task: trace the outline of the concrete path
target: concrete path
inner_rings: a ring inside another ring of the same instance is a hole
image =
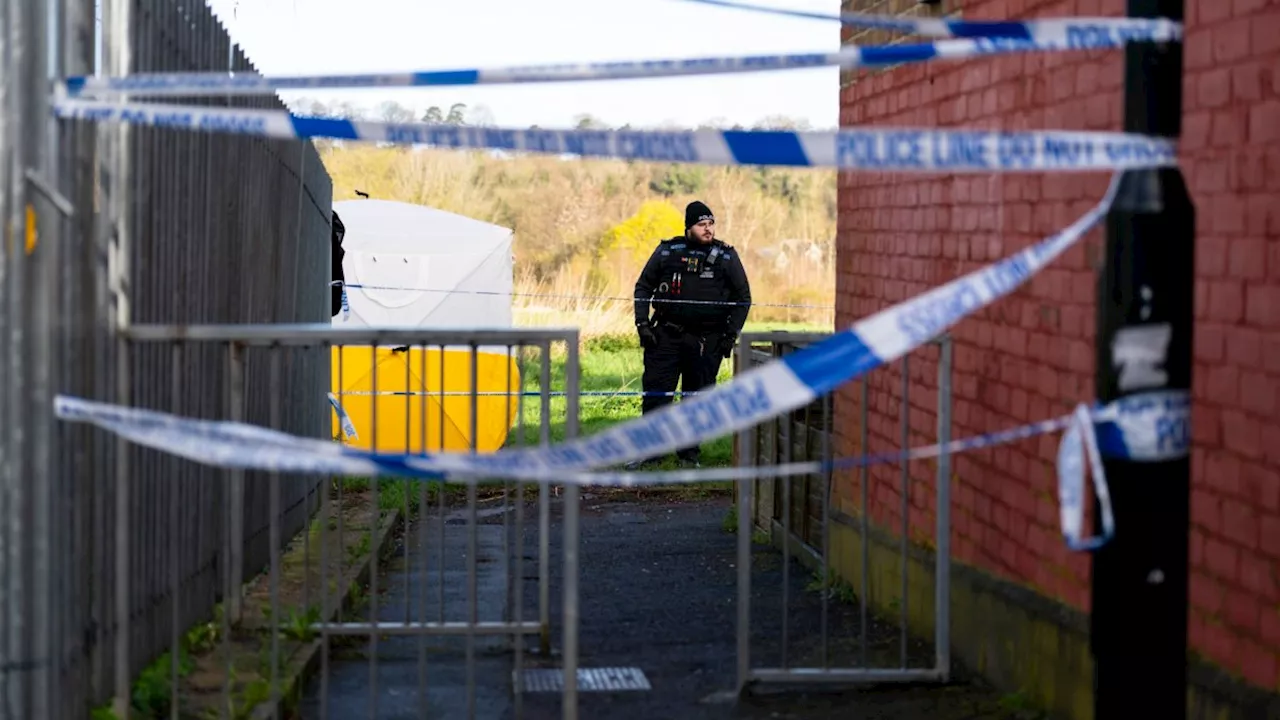
[[[961,679],[945,687],[899,685],[834,692],[758,693],[739,701],[731,694],[735,675],[736,629],[736,536],[722,529],[729,499],[689,501],[635,500],[632,494],[586,495],[582,504],[580,595],[579,599],[581,668],[634,667],[642,670],[652,689],[645,691],[581,692],[578,717],[631,719],[808,718],[839,720],[928,718],[935,720],[1035,718],[1039,715],[1016,710],[998,694]],[[421,648],[427,647],[427,715],[431,718],[515,718],[511,653],[505,638],[477,642],[473,716],[469,712],[463,638],[395,639],[378,642],[377,718],[416,718],[420,716]],[[753,561],[753,662],[777,667],[782,661],[782,562],[778,552],[756,546]],[[439,619],[439,520],[427,520],[431,551],[424,577],[416,527],[408,571],[401,557],[381,574],[392,582],[377,614],[385,620],[403,620],[407,601],[416,619],[425,578],[429,619]],[[820,594],[806,590],[813,575],[793,561],[789,572],[788,657],[791,662],[818,663],[820,647]],[[502,517],[490,515],[478,529],[480,620],[498,620],[507,606]],[[369,718],[370,664],[366,656],[332,663],[328,718]],[[445,575],[449,620],[465,620],[467,526],[447,525]],[[833,601],[828,610],[829,658],[835,666],[854,664],[861,646],[857,607]],[[553,657],[538,658],[536,638],[531,639],[525,667],[558,667],[561,625],[560,507],[553,512],[552,573]],[[524,591],[525,618],[537,618],[536,514],[529,506]],[[897,662],[900,643],[896,627],[876,622],[868,631],[868,643],[879,662]],[[542,720],[561,717],[559,692],[530,692],[523,697],[520,718]],[[303,710],[304,718],[319,718],[318,681],[312,681]],[[912,641],[908,653],[914,661],[932,655],[928,645]]]

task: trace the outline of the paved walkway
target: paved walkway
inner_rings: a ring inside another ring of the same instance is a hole
[[[1035,718],[1004,707],[999,694],[962,680],[945,687],[898,685],[841,692],[759,693],[739,701],[730,693],[735,679],[736,625],[736,538],[721,527],[729,505],[727,498],[695,501],[635,500],[633,494],[587,495],[582,503],[580,629],[581,668],[639,667],[653,688],[649,691],[581,692],[578,698],[581,718],[656,719],[807,718],[839,720],[928,718],[938,720]],[[506,638],[477,641],[474,715],[469,714],[463,638],[392,638],[378,642],[377,718],[416,718],[420,716],[421,652],[426,648],[427,714],[430,718],[515,718],[511,655]],[[378,609],[381,619],[403,621],[407,604],[417,619],[425,578],[427,618],[439,620],[439,519],[428,519],[428,567],[424,577],[416,527],[407,570],[402,556],[382,573],[391,584]],[[756,547],[753,562],[753,654],[756,665],[778,666],[780,659],[782,557],[770,548]],[[479,620],[500,620],[506,607],[502,517],[490,515],[478,529]],[[813,575],[793,561],[790,574],[789,658],[817,662],[820,596],[805,589]],[[328,718],[370,718],[371,672],[366,647],[362,656],[332,662]],[[448,619],[465,620],[467,526],[447,524],[444,544]],[[834,603],[829,614],[832,662],[852,664],[858,647],[857,607]],[[536,517],[530,505],[524,592],[525,618],[536,618]],[[553,511],[552,573],[553,645],[560,647],[560,512]],[[560,718],[559,693],[526,693],[520,717],[535,720]],[[868,635],[873,651],[899,648],[896,628],[874,625]],[[318,680],[311,683],[302,711],[305,718],[319,718]],[[555,667],[558,657],[540,661],[534,654],[526,666]],[[932,650],[913,641],[910,655],[928,657]]]

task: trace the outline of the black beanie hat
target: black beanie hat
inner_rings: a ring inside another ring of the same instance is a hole
[[[700,201],[695,200],[686,206],[685,219],[685,227],[686,231],[691,227],[704,219],[710,219],[714,220],[714,216],[710,208],[705,204]]]

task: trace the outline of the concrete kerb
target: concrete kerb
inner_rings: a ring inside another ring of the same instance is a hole
[[[284,718],[292,716],[292,711],[299,705],[306,682],[316,672],[320,662],[324,639],[321,637],[301,647],[285,664],[280,682],[282,688],[279,701],[274,705],[269,701],[257,705],[249,716],[250,720],[270,720],[274,717]],[[369,553],[356,569],[342,580],[344,589],[341,602],[321,621],[329,622],[338,616],[339,611],[350,611],[354,602],[353,587],[364,586],[370,579],[375,551],[381,561],[391,550],[394,534],[403,512],[397,507],[385,516],[384,526],[379,529],[374,551]]]

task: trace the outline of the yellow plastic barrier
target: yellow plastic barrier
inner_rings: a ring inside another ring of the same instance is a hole
[[[377,401],[376,448],[377,452],[410,453],[471,450],[471,350],[431,349],[425,350],[425,379],[422,348],[398,352],[380,346],[377,351],[376,388],[373,369],[375,354],[370,346],[333,347],[331,388],[356,428],[358,439],[343,439],[350,446],[367,450],[373,449],[375,397]],[[505,353],[476,352],[477,428],[477,451],[490,453],[502,447],[516,418],[520,378],[517,360]],[[333,412],[333,436],[342,437],[337,412]],[[401,393],[373,395],[374,391]],[[513,393],[509,395],[485,395],[485,393]],[[423,418],[426,422],[424,447]]]

